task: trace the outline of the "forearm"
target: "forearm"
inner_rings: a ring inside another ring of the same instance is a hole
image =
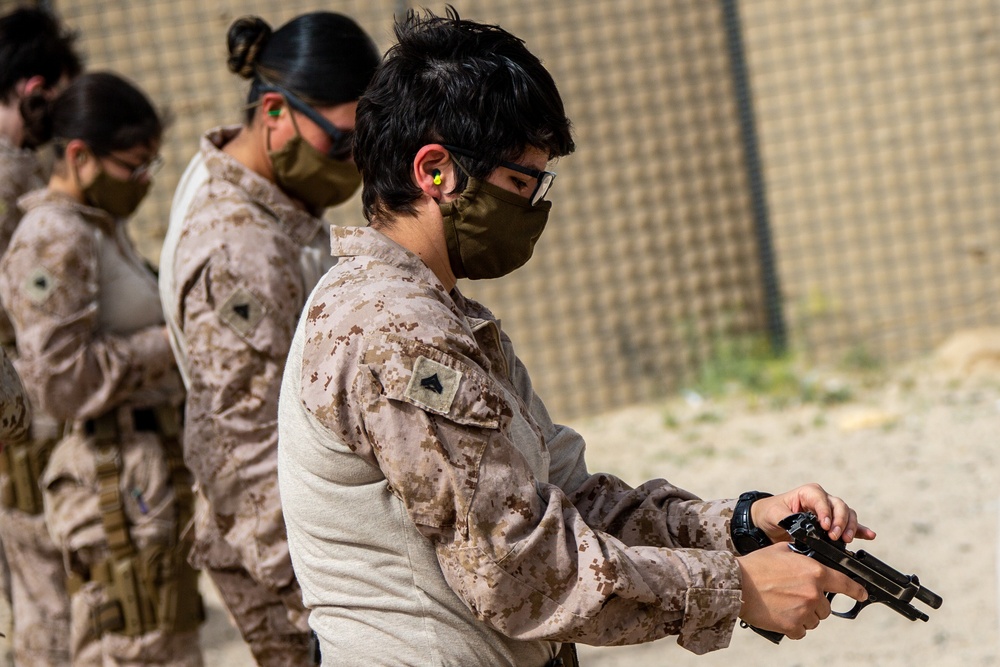
[[[671,548],[697,548],[735,552],[728,527],[735,501],[704,501],[664,480],[653,480],[633,489],[616,477],[605,474],[596,474],[591,476],[568,497],[590,526],[615,536],[629,546],[657,546]]]
[[[138,393],[156,389],[172,381],[175,385],[172,354],[161,327],[151,327],[129,335],[119,336],[74,330],[70,328],[55,327],[46,332],[33,330],[42,339],[50,342],[44,349],[34,349],[29,345],[21,346],[27,350],[22,358],[36,387],[44,410],[55,417],[64,420],[85,419],[97,416],[127,401]]]
[[[520,639],[545,639],[603,645],[640,643],[676,633],[682,645],[698,653],[726,646],[740,608],[740,579],[735,557],[728,552],[629,546],[587,525],[557,488],[545,486],[538,489],[546,501],[537,524],[518,527],[508,523],[508,553],[498,553],[496,534],[479,535],[472,529],[467,540],[439,548],[439,559],[448,582],[478,616],[506,635]],[[516,530],[524,530],[519,540],[513,537]]]
[[[239,553],[241,562],[255,580],[275,591],[289,584],[293,578],[277,484],[277,379],[269,364],[220,365],[237,369],[233,374],[205,374],[196,344],[191,389],[187,401],[185,436],[185,459],[209,502],[220,532],[227,543]]]

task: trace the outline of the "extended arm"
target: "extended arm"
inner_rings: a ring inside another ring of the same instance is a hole
[[[475,614],[508,636],[526,639],[543,638],[599,644],[623,644],[649,641],[668,634],[680,634],[679,643],[699,653],[727,645],[740,604],[740,579],[734,556],[726,551],[632,546],[593,527],[559,486],[539,482],[520,450],[538,443],[517,442],[509,428],[514,409],[482,369],[459,358],[419,344],[392,337],[371,343],[357,380],[358,404],[366,406],[365,426],[372,450],[358,453],[377,462],[417,528],[435,543],[444,578]],[[462,376],[456,393],[446,409],[428,410],[414,403],[411,371],[423,356],[450,370],[438,370],[439,378]]]

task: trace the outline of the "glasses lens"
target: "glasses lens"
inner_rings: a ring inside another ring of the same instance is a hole
[[[544,199],[551,187],[556,174],[552,172],[543,171],[538,177],[536,188],[531,198],[531,204],[534,206]]]
[[[161,155],[157,155],[144,165],[141,166],[133,172],[133,179],[138,179],[144,177],[152,178],[160,171],[164,164],[164,160]]]

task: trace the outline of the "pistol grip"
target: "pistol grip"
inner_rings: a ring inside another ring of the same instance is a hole
[[[780,643],[784,636],[782,633],[774,631],[769,631],[758,628],[747,623],[741,620],[740,623],[741,627],[750,629],[759,635],[767,639],[776,645]]]

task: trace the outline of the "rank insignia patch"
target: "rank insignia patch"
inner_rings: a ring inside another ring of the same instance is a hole
[[[247,337],[260,322],[266,313],[266,309],[260,299],[247,289],[241,286],[235,290],[230,296],[216,311],[222,321],[242,337]]]
[[[417,404],[442,413],[448,412],[457,393],[462,376],[461,372],[446,366],[423,356],[419,356],[414,364],[412,375],[404,395]]]
[[[46,301],[56,285],[56,279],[43,267],[39,266],[29,274],[23,285],[24,290],[30,300],[36,304],[40,304]]]

